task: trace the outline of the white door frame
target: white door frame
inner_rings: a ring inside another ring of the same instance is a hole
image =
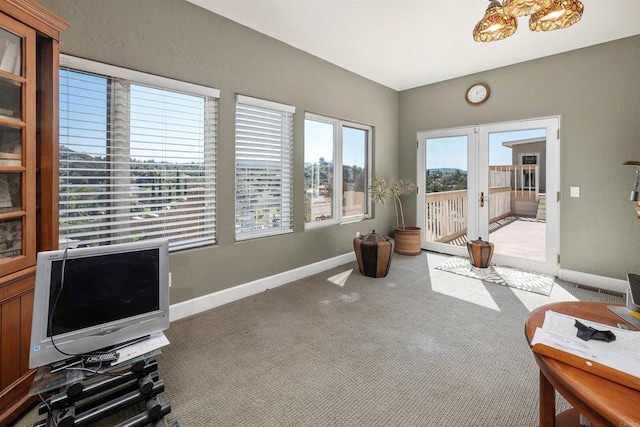
[[[467,236],[474,239],[479,236],[488,241],[489,210],[487,206],[488,197],[485,198],[485,208],[480,208],[478,203],[473,202],[482,191],[488,196],[488,173],[479,173],[480,168],[488,167],[489,163],[488,141],[490,133],[546,128],[546,192],[547,196],[546,243],[545,262],[541,262],[495,254],[493,259],[494,263],[555,275],[558,274],[558,257],[560,253],[559,233],[560,223],[559,188],[560,180],[560,146],[559,142],[560,116],[540,118],[439,130],[418,132],[417,174],[419,183],[417,199],[417,219],[423,230],[421,236],[423,249],[448,253],[459,256],[468,256],[466,248],[439,243],[426,242],[424,229],[426,190],[423,176],[426,171],[426,139],[466,135],[468,139],[468,213]]]

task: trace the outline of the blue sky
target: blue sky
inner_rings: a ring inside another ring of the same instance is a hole
[[[467,171],[467,146],[466,137],[450,137],[427,140],[427,169],[442,168],[455,168]],[[311,120],[305,120],[305,148],[304,159],[305,163],[316,163],[321,156],[328,162],[333,161],[332,151],[333,143],[333,125]],[[489,147],[490,165],[510,165],[512,161],[512,153],[510,148],[502,146],[503,142],[545,136],[545,129],[494,133],[490,135]],[[344,152],[343,163],[347,165],[365,166],[365,148],[364,132],[358,129],[345,128],[343,135]]]
[[[305,120],[305,142],[304,163],[316,163],[321,156],[328,162],[333,162],[333,125],[329,123],[325,123],[311,120]],[[360,129],[350,128],[345,126],[343,129],[343,165],[364,167],[366,162],[366,131]]]
[[[151,160],[178,163],[202,162],[204,157],[203,146],[204,97],[180,93],[131,83],[130,90],[129,130],[131,145],[131,157],[140,161]],[[60,95],[60,143],[75,151],[102,156],[106,156],[108,79],[104,77],[62,69],[60,73],[61,88]]]
[[[467,170],[467,139],[465,135],[460,137],[451,137],[431,139],[427,140],[427,152],[426,159],[427,169],[452,168],[456,169]],[[491,133],[489,139],[489,161],[490,165],[508,165],[512,164],[512,149],[502,146],[502,142],[545,136],[545,129],[535,129],[531,130],[509,132]]]
[[[322,157],[328,162],[333,162],[333,126],[332,124],[309,120],[305,120],[304,139],[305,137],[304,160],[305,163],[316,163]]]

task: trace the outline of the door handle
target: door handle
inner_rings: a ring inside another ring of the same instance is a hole
[[[485,199],[484,192],[481,192],[480,199],[480,207],[484,207],[485,201]]]

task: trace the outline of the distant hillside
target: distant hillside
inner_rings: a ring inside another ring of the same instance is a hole
[[[458,170],[463,174],[466,175],[468,171],[455,168],[434,168],[432,169],[427,169],[427,173],[432,172],[452,173]]]
[[[462,190],[467,188],[467,171],[455,168],[438,168],[436,169],[428,169],[426,175],[426,192],[429,193]]]

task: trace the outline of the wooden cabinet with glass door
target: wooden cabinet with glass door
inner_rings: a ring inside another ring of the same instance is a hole
[[[35,31],[5,16],[0,15],[0,265],[4,274],[17,271],[34,264],[35,250],[35,240],[31,234],[34,230],[35,216],[35,192],[27,189],[35,189],[35,89]]]
[[[69,25],[31,0],[0,0],[0,426],[5,426],[31,403],[27,396],[34,375],[28,364],[36,255],[37,251],[57,248],[57,231],[52,227],[57,221],[57,164],[53,159],[57,158],[58,46],[59,33]]]

